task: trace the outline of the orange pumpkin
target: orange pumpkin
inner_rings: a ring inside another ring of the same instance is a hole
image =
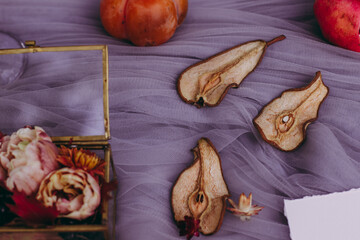
[[[126,39],[139,46],[153,46],[162,44],[170,39],[178,26],[182,23],[186,16],[188,7],[188,0],[102,0],[100,4],[100,14],[102,23],[106,31],[111,35],[119,39]]]

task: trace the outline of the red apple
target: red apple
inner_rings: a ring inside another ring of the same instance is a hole
[[[169,40],[173,35],[177,27],[182,23],[186,16],[188,5],[188,0],[102,0],[100,4],[100,14],[102,23],[107,32],[114,37],[121,39],[128,39],[134,44],[140,46],[148,46],[159,45]]]
[[[347,49],[355,51],[360,52],[360,38],[359,34],[360,26],[360,0],[316,0],[314,4],[314,12],[320,26],[323,35],[325,39],[334,44]]]

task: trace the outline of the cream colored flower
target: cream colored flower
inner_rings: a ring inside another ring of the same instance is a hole
[[[239,198],[239,204],[237,205],[230,199],[228,199],[228,201],[232,206],[234,208],[231,208],[227,207],[227,209],[237,216],[239,216],[242,221],[250,220],[251,216],[256,215],[264,208],[256,205],[252,205],[252,193],[249,194],[249,197],[245,197],[247,196],[243,193],[242,193]]]
[[[55,205],[57,209],[60,213],[59,217],[63,217],[81,220],[93,215],[100,202],[100,187],[96,180],[88,173],[86,171],[79,169],[62,168],[62,169],[52,172],[42,181],[38,192],[36,198],[47,207],[51,207]]]

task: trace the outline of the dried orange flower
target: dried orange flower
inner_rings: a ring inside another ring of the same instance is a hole
[[[252,193],[249,194],[249,197],[245,197],[247,196],[243,193],[242,193],[239,198],[239,204],[237,205],[230,199],[228,199],[228,201],[232,206],[233,208],[226,207],[228,208],[226,209],[230,211],[234,214],[238,216],[240,216],[241,221],[250,220],[251,216],[256,215],[264,208],[256,205],[252,205]]]
[[[104,160],[99,157],[94,153],[88,150],[73,148],[68,148],[62,145],[59,150],[59,154],[57,157],[57,161],[63,165],[70,168],[77,169],[82,169],[90,174],[97,179],[98,176],[104,176],[104,167],[106,163]]]

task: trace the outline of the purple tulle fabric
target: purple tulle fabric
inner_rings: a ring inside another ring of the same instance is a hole
[[[50,46],[104,44],[109,45],[110,76],[109,81],[111,141],[119,184],[117,207],[116,239],[185,239],[178,236],[178,230],[173,220],[170,205],[170,190],[179,173],[193,162],[191,150],[200,137],[209,137],[221,155],[224,176],[235,202],[241,193],[253,193],[253,203],[266,207],[248,222],[243,222],[226,211],[221,230],[206,239],[281,240],[290,239],[287,221],[283,211],[283,200],[350,189],[360,187],[360,66],[360,54],[331,45],[323,39],[313,14],[313,0],[261,0],[257,1],[239,0],[189,0],[189,9],[187,18],[168,42],[158,47],[136,47],[110,37],[102,27],[99,16],[99,0],[63,0],[59,1],[39,0],[0,0],[0,30],[11,33],[22,40],[36,40],[39,46]],[[40,64],[26,70],[23,76],[35,81],[33,89],[27,84],[0,88],[0,102],[13,106],[20,113],[39,118],[45,126],[56,130],[55,126],[71,130],[83,128],[82,134],[102,131],[102,126],[93,123],[99,120],[101,107],[95,107],[87,91],[95,91],[91,79],[80,81],[76,90],[66,87],[74,83],[62,78],[62,66],[53,66],[50,73]],[[246,78],[238,89],[231,89],[218,107],[198,109],[181,101],[176,92],[177,78],[185,68],[216,53],[246,41],[260,39],[269,40],[281,34],[286,35],[286,39],[269,47],[261,63],[252,74]],[[277,150],[262,140],[251,121],[262,107],[286,89],[303,86],[311,81],[318,70],[322,72],[324,82],[330,89],[329,95],[320,108],[319,119],[308,127],[306,141],[298,150],[287,153]],[[46,92],[71,97],[64,108],[58,107],[58,97],[39,103],[41,99],[20,97],[24,91],[37,91],[41,89]],[[8,110],[1,113],[0,129],[4,122],[22,124],[25,119]],[[86,67],[73,69],[68,73],[84,72],[92,70]],[[43,85],[39,81],[47,78],[51,83]],[[90,118],[91,126],[86,126],[86,118]],[[69,64],[79,61],[69,59]],[[73,114],[74,120],[66,119]]]

